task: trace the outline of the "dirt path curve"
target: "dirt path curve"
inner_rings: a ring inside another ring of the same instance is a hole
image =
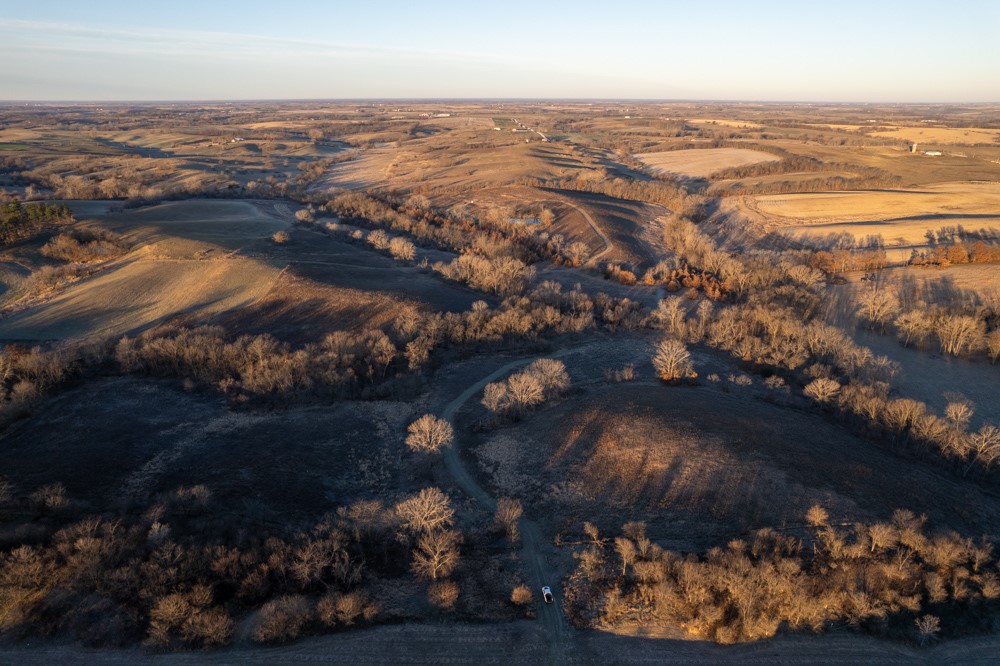
[[[606,247],[589,258],[588,263],[596,260],[614,249],[614,245],[608,237],[600,228],[589,213],[584,209],[571,202],[564,199],[552,198],[547,199],[535,199],[530,202],[535,203],[558,203],[572,208],[581,214],[593,230],[601,239]],[[515,199],[519,198],[509,194],[503,194],[504,197]]]
[[[601,238],[605,245],[604,249],[591,256],[587,263],[596,262],[599,258],[612,251],[614,248],[613,244],[606,234],[601,230],[592,217],[586,210],[569,201],[558,199],[546,199],[539,202],[556,202],[561,203],[574,209],[582,215],[597,235]]]
[[[567,664],[566,645],[572,638],[559,604],[558,573],[546,560],[541,550],[543,536],[537,525],[523,516],[519,524],[522,545],[521,558],[531,579],[531,586],[535,595],[536,614],[545,631],[550,653],[548,664]],[[441,417],[453,423],[455,414],[471,398],[479,393],[486,385],[539,358],[557,358],[590,347],[591,343],[548,354],[519,359],[506,364],[469,386],[445,407]],[[464,491],[487,509],[494,510],[497,501],[478,484],[463,464],[459,450],[456,444],[445,450],[444,458],[447,469],[456,482]],[[540,599],[540,588],[546,585],[552,586],[557,603],[545,604]]]

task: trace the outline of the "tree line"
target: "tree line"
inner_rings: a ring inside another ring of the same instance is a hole
[[[612,627],[627,622],[681,627],[691,636],[724,644],[772,638],[781,627],[816,632],[843,624],[874,634],[925,643],[940,636],[958,636],[983,630],[993,622],[1000,605],[1000,580],[992,542],[966,539],[953,532],[929,532],[925,517],[898,509],[888,521],[856,524],[847,528],[834,525],[825,509],[815,505],[807,514],[802,538],[769,527],[701,553],[682,553],[665,549],[647,538],[643,522],[625,523],[619,536],[604,539],[593,525],[584,525],[584,545],[576,554],[578,564],[564,588],[566,616],[581,627]]]

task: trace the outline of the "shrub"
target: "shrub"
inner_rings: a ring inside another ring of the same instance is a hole
[[[287,244],[290,240],[290,235],[287,231],[281,230],[274,233],[271,237],[272,241],[276,244],[281,245]]]
[[[389,243],[388,249],[393,258],[400,261],[411,261],[415,259],[416,255],[416,247],[411,241],[398,237],[392,239]]]
[[[252,633],[252,639],[257,642],[266,643],[281,643],[293,640],[299,636],[302,630],[312,618],[312,607],[304,597],[296,595],[285,595],[267,602],[261,609]]]
[[[515,605],[524,606],[531,604],[534,598],[531,590],[527,585],[521,584],[513,588],[511,595],[511,600]]]
[[[634,381],[637,377],[634,365],[628,364],[621,368],[613,370],[609,368],[604,370],[604,375],[607,381],[615,383]]]
[[[81,263],[85,262],[102,261],[120,256],[129,251],[129,245],[120,235],[102,230],[75,230],[60,234],[52,239],[41,248],[41,254],[47,257],[64,261]]]
[[[452,609],[457,601],[460,591],[459,586],[454,582],[450,580],[443,580],[431,584],[428,590],[428,598],[431,603],[442,610],[448,610]]]
[[[377,607],[373,604],[361,592],[355,591],[346,593],[332,592],[321,598],[316,607],[316,614],[319,620],[328,627],[341,626],[350,626],[361,620],[371,620],[377,613]]]

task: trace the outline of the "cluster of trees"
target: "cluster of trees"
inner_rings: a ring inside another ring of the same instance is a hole
[[[888,263],[888,258],[884,249],[878,248],[859,249],[849,248],[839,248],[832,250],[821,250],[813,252],[809,260],[810,266],[827,274],[857,270],[874,271],[884,268]]]
[[[368,233],[364,240],[374,249],[390,256],[397,261],[413,261],[417,255],[416,246],[410,241],[404,238],[391,236],[380,229],[375,229]]]
[[[856,189],[873,189],[899,186],[902,181],[900,177],[875,167],[846,163],[831,163],[806,156],[793,154],[772,145],[722,142],[732,147],[751,148],[777,155],[780,160],[728,168],[712,174],[713,181],[746,179],[784,174],[816,172],[848,172],[854,175],[848,177],[828,176],[802,180],[749,184],[743,183],[718,183],[709,188],[708,193],[713,196],[728,196],[754,194],[772,194],[796,192]]]
[[[647,324],[647,314],[640,304],[625,298],[613,298],[601,293],[592,298],[578,288],[564,292],[559,283],[547,281],[523,295],[508,297],[495,307],[478,300],[469,311],[449,313],[406,312],[395,321],[389,334],[377,329],[356,333],[336,330],[320,341],[295,347],[266,334],[231,337],[219,326],[188,328],[161,327],[134,337],[45,350],[39,347],[26,349],[11,345],[0,351],[0,419],[5,420],[22,415],[39,399],[98,371],[106,373],[131,373],[188,380],[223,391],[234,405],[253,401],[284,402],[294,399],[330,399],[362,397],[381,390],[380,384],[406,370],[415,371],[425,367],[434,351],[455,347],[535,344],[542,337],[579,332],[601,326],[610,330],[635,329]],[[81,263],[65,267],[79,272]]]
[[[460,252],[470,246],[469,233],[475,229],[470,220],[454,220],[435,213],[419,198],[413,197],[405,201],[396,201],[358,192],[343,192],[326,201],[324,208],[352,225],[384,227],[412,237],[419,243],[441,249]]]
[[[822,274],[813,267],[814,252],[753,252],[729,256],[717,250],[709,238],[681,219],[667,235],[680,257],[718,267],[719,273],[731,280],[739,302],[716,310],[704,300],[693,317],[689,317],[680,297],[665,298],[647,319],[647,325],[666,331],[673,349],[665,350],[657,366],[668,369],[667,358],[683,357],[678,341],[706,341],[709,345],[729,351],[748,367],[770,378],[777,373],[783,384],[789,380],[803,387],[805,395],[835,414],[855,430],[878,441],[909,444],[955,463],[956,470],[991,469],[1000,450],[996,428],[988,425],[975,432],[968,431],[968,420],[940,417],[920,401],[890,397],[892,379],[898,371],[897,364],[858,345],[842,329],[820,322]],[[985,310],[976,317],[937,309],[925,319],[911,312],[899,315],[898,299],[885,289],[869,291],[870,298],[860,305],[863,316],[878,327],[894,320],[908,343],[917,343],[934,334],[946,354],[986,348],[992,356],[1000,357],[1000,333],[987,332],[986,321],[996,319]],[[667,372],[667,379],[677,380],[676,373]]]
[[[340,331],[328,335],[320,342],[295,348],[268,335],[241,336],[230,342],[221,326],[204,326],[191,329],[162,329],[148,332],[134,338],[124,337],[115,345],[114,358],[123,372],[189,379],[216,386],[238,401],[250,397],[287,399],[299,394],[316,394],[326,397],[357,396],[363,388],[384,379],[400,354],[398,349],[382,330],[374,330],[356,334]]]
[[[1000,313],[996,306],[962,307],[916,303],[908,308],[903,308],[901,299],[896,289],[889,284],[864,290],[858,295],[857,312],[862,321],[871,329],[883,333],[894,329],[899,342],[904,345],[927,348],[934,344],[941,353],[955,356],[973,356],[985,352],[994,364],[1000,356]]]
[[[924,266],[931,265],[941,267],[957,264],[978,263],[995,263],[1000,262],[1000,243],[993,241],[975,240],[977,241],[959,241],[939,243],[930,248],[920,251],[914,249],[908,261],[909,265]]]
[[[469,253],[463,253],[449,263],[437,262],[432,268],[447,279],[462,282],[479,291],[495,294],[504,297],[517,295],[523,292],[534,275],[535,269],[516,258],[507,256],[488,258]]]
[[[112,232],[100,230],[75,229],[55,236],[41,248],[41,254],[47,257],[67,262],[80,263],[103,261],[121,256],[128,252],[130,247],[123,237]]]
[[[532,409],[561,395],[570,386],[570,379],[563,362],[553,359],[537,359],[522,371],[511,375],[505,381],[490,383],[485,386],[481,402],[494,417],[519,418]]]
[[[570,190],[603,195],[617,198],[663,205],[675,213],[698,219],[703,216],[705,200],[702,196],[689,193],[685,188],[674,182],[661,179],[639,180],[614,176],[605,169],[594,172],[589,172],[583,175],[575,175],[544,180],[536,178],[521,178],[518,184],[539,188]]]
[[[587,546],[575,554],[579,564],[564,588],[566,615],[579,626],[598,627],[638,621],[644,624],[679,625],[693,636],[726,644],[772,637],[782,625],[794,630],[820,631],[831,625],[845,623],[869,632],[925,642],[939,632],[954,636],[989,627],[998,609],[1000,585],[992,543],[976,543],[953,532],[928,533],[924,518],[898,509],[890,520],[841,528],[830,524],[828,513],[817,505],[807,513],[808,535],[805,540],[765,527],[747,540],[737,539],[703,553],[686,554],[664,549],[647,538],[643,522],[625,523],[620,537],[603,539],[592,525],[585,525]]]
[[[0,206],[0,245],[8,245],[32,236],[51,225],[71,223],[74,219],[66,204],[22,203],[16,199]]]
[[[718,276],[707,270],[694,268],[683,262],[679,266],[667,261],[661,261],[644,273],[641,282],[647,285],[663,285],[668,292],[676,292],[683,289],[687,291],[689,298],[696,299],[699,292],[703,293],[707,298],[713,301],[719,301],[726,300],[733,290],[732,280],[721,280]]]
[[[252,640],[264,643],[286,642],[304,633],[324,632],[379,621],[398,621],[410,613],[404,609],[380,609],[378,587],[421,589],[425,585],[429,600],[442,609],[452,609],[461,589],[451,578],[461,566],[461,545],[468,537],[455,530],[455,511],[449,497],[437,488],[426,488],[387,505],[378,500],[361,500],[339,508],[304,530],[232,529],[232,515],[219,516],[220,505],[206,486],[179,488],[133,514],[79,517],[80,509],[60,485],[50,486],[23,496],[7,482],[1,482],[0,510],[21,516],[32,537],[27,544],[5,538],[0,553],[0,632],[16,636],[62,634],[92,646],[120,646],[140,641],[148,648],[159,650],[203,648],[229,644],[237,621],[259,610],[248,629]],[[511,593],[513,580],[493,582],[506,588],[501,597]],[[522,612],[510,601],[507,616]],[[414,587],[414,579],[426,582]]]

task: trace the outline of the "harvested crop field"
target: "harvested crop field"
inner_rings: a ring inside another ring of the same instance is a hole
[[[886,190],[809,193],[748,197],[743,200],[744,209],[767,228],[810,244],[822,247],[826,242],[851,236],[858,242],[880,236],[895,261],[908,259],[910,249],[927,245],[927,230],[937,231],[944,227],[962,227],[968,232],[977,231],[989,236],[1000,234],[1000,183],[945,183],[916,190]]]
[[[938,218],[941,224],[952,224],[957,218],[965,218],[965,226],[979,219],[995,222],[1000,219],[1000,183],[944,183],[915,190],[892,190],[825,192],[761,196],[752,198],[751,206],[779,223],[788,219],[790,224],[809,222],[887,220],[896,221],[915,218]]]
[[[714,173],[723,169],[759,163],[777,161],[778,158],[768,153],[742,148],[708,148],[636,154],[635,157],[651,168],[654,172],[678,174],[693,177],[707,177]]]
[[[964,145],[975,144],[993,144],[1000,135],[1000,130],[984,128],[949,128],[943,127],[905,126],[903,127],[896,127],[890,130],[871,132],[872,136],[902,139],[919,143]]]

